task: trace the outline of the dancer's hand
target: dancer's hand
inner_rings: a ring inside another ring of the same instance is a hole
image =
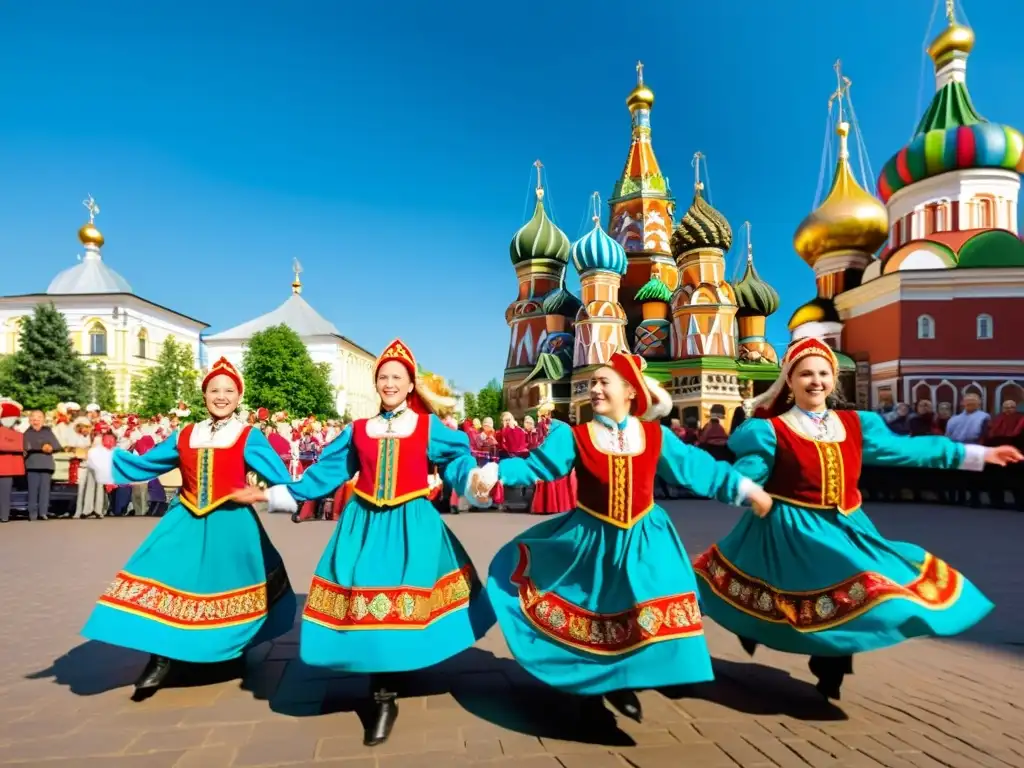
[[[1009,445],[1001,445],[1003,446],[990,447],[985,450],[985,463],[1000,466],[1021,462],[1024,458],[1020,450],[1013,446]]]
[[[774,502],[773,498],[766,492],[763,489],[759,488],[752,491],[748,497],[753,513],[760,518],[766,517],[771,510]]]
[[[245,486],[247,487],[234,491],[230,498],[237,503],[245,505],[250,505],[267,501],[267,493],[265,490],[255,486]]]

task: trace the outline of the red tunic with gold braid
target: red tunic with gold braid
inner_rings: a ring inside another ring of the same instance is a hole
[[[572,427],[576,447],[577,507],[607,523],[623,528],[630,528],[654,506],[654,489],[657,466],[661,452],[662,431],[659,423],[640,421],[645,444],[637,455],[619,455],[606,452],[597,446],[594,431],[598,426],[592,423]]]
[[[408,436],[391,436],[371,437],[367,432],[368,419],[354,421],[352,441],[359,463],[359,474],[354,490],[355,494],[378,507],[396,506],[429,494],[429,464],[427,456],[429,440],[429,418],[419,414],[414,431]]]
[[[844,515],[859,509],[862,500],[858,485],[861,471],[863,438],[859,419],[855,411],[834,411],[833,415],[842,423],[847,437],[841,442],[816,441],[798,432],[781,416],[770,419],[776,435],[777,445],[772,472],[764,487],[765,491],[775,498],[804,508],[837,510]]]
[[[182,478],[180,497],[181,503],[195,515],[203,516],[213,511],[231,499],[233,493],[247,484],[246,476],[245,447],[251,427],[245,426],[233,444],[226,447],[213,447],[194,448],[189,445],[194,426],[190,423],[179,432],[177,447],[180,459],[179,465]]]

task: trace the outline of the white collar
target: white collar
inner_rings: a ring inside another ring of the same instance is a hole
[[[225,448],[234,445],[246,425],[238,419],[233,417],[226,420],[224,424],[218,428],[216,432],[212,432],[213,420],[208,419],[194,425],[189,440],[189,448]]]
[[[842,442],[846,437],[846,430],[836,412],[832,410],[828,410],[824,419],[820,423],[810,417],[799,407],[794,406],[780,417],[788,426],[799,434],[812,440],[823,442]]]
[[[616,428],[610,427],[596,420],[592,420],[588,425],[592,438],[600,451],[615,455],[637,455],[643,452],[645,445],[645,438],[641,423],[637,418],[629,416],[625,428],[620,431]]]

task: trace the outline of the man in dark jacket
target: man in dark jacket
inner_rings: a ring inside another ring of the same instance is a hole
[[[13,483],[15,477],[23,476],[25,472],[23,434],[14,429],[23,412],[21,406],[14,401],[3,399],[0,402],[0,523],[5,523],[9,521]]]
[[[29,414],[29,429],[24,433],[25,465],[28,488],[27,510],[30,520],[48,520],[50,488],[55,467],[53,454],[62,450],[59,442],[51,429],[44,424],[44,414],[36,409]]]

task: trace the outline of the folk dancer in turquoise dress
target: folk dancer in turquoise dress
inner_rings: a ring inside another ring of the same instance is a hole
[[[643,715],[635,690],[712,680],[713,676],[690,560],[667,513],[653,501],[655,476],[733,505],[746,501],[768,509],[772,502],[760,487],[701,450],[686,445],[656,421],[671,410],[671,399],[661,387],[641,373],[645,362],[639,356],[618,353],[593,373],[590,396],[595,420],[571,427],[554,421],[547,439],[527,459],[512,458],[484,467],[480,490],[499,480],[511,487],[564,478],[575,468],[579,490],[575,509],[536,525],[504,546],[491,563],[487,587],[501,629],[516,660],[532,675],[555,688],[589,697],[588,701],[601,707],[601,695],[624,716],[640,721]]]
[[[243,499],[249,469],[272,482],[287,483],[291,478],[262,433],[235,416],[244,388],[242,376],[230,362],[221,357],[201,383],[210,419],[184,427],[141,456],[121,449],[92,448],[87,462],[101,484],[143,483],[178,467],[183,478],[180,494],[101,597],[81,633],[87,638],[149,653],[152,657],[135,684],[137,700],[153,693],[165,681],[172,668],[194,663],[213,663],[240,659],[248,647],[288,632],[295,622],[296,600],[281,558],[271,543],[254,510]]]
[[[810,655],[810,668],[822,696],[838,700],[844,675],[852,673],[852,656],[919,636],[949,636],[965,631],[989,613],[993,606],[971,582],[947,563],[914,544],[886,540],[862,510],[858,482],[862,465],[982,470],[986,463],[1001,465],[1022,460],[1021,453],[1009,446],[993,448],[959,444],[943,437],[895,436],[876,413],[829,409],[828,402],[838,379],[838,361],[830,346],[814,338],[795,340],[786,354],[778,381],[755,402],[757,418],[746,420],[728,440],[737,460],[733,467],[764,487],[776,501],[769,515],[745,514],[732,531],[694,561],[705,613],[738,637],[751,655],[759,643],[784,652]]]
[[[300,480],[286,487],[271,487],[266,493],[272,509],[292,510],[302,501],[326,496],[359,472],[353,493],[316,568],[301,622],[300,657],[306,664],[369,675],[377,714],[364,736],[369,747],[386,741],[397,717],[396,674],[432,666],[472,646],[494,623],[493,611],[469,556],[429,500],[431,464],[440,467],[445,482],[465,495],[479,470],[465,433],[447,428],[434,412],[440,397],[416,379],[417,366],[410,348],[396,339],[375,362],[374,377],[382,405],[378,416],[356,420],[325,448],[319,462],[307,469]]]

